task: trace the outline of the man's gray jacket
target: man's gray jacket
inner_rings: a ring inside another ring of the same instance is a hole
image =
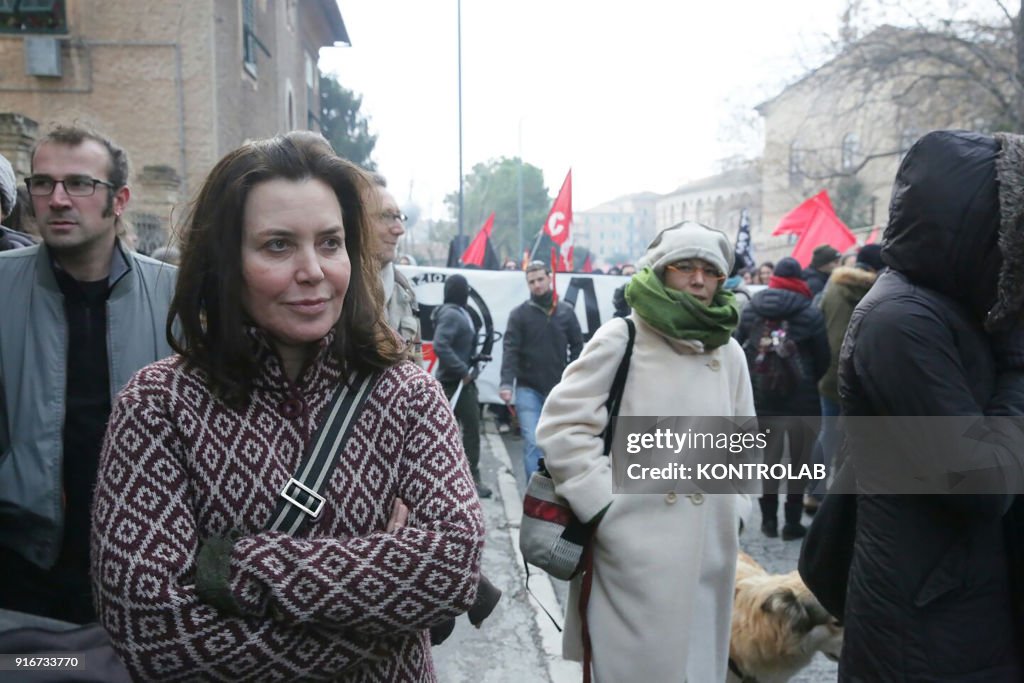
[[[58,286],[45,245],[0,253],[0,544],[42,567],[51,568],[60,553],[63,534],[63,427],[65,418],[68,342],[69,338],[63,296]],[[165,333],[169,305],[173,295],[177,268],[118,248],[120,252],[113,256],[109,281],[113,284],[107,303],[107,339],[111,400],[139,368],[172,354]]]

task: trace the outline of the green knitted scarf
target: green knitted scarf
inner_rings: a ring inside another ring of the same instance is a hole
[[[705,305],[688,293],[667,288],[649,266],[633,276],[625,291],[625,298],[640,318],[671,338],[701,341],[708,350],[727,344],[731,334],[738,324],[739,313],[733,293],[719,288],[710,305]]]

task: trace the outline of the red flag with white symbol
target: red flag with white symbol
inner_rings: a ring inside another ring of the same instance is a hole
[[[557,269],[560,265],[562,270],[571,269],[571,264],[566,264],[569,257],[571,246],[570,226],[572,221],[572,178],[570,169],[554,202],[544,226],[544,231],[557,246],[560,252],[559,263],[552,263],[552,268]]]

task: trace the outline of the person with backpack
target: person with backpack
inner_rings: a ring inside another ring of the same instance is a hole
[[[781,462],[784,438],[788,434],[790,459],[794,467],[808,461],[807,456],[817,434],[795,417],[821,415],[817,384],[829,367],[830,355],[826,326],[821,311],[812,305],[812,293],[805,280],[799,262],[789,256],[778,261],[767,289],[759,291],[744,309],[735,336],[744,349],[749,367],[757,416],[772,418],[764,456],[766,464],[772,465]],[[787,480],[787,493],[784,511],[783,541],[799,539],[807,533],[802,523],[804,482],[798,479]],[[759,500],[762,516],[762,533],[769,537],[778,537],[778,482],[769,479],[764,485],[764,493]]]
[[[566,499],[579,520],[597,524],[592,540],[593,578],[584,620],[578,610],[583,585],[579,577],[572,581],[563,640],[564,657],[574,660],[586,659],[585,642],[590,641],[594,681],[722,681],[726,679],[739,528],[752,503],[748,495],[731,493],[639,495],[613,493],[611,460],[626,454],[605,455],[603,433],[610,417],[606,403],[629,341],[628,321],[635,325],[635,338],[619,407],[619,416],[754,416],[754,405],[746,363],[741,348],[730,336],[739,319],[733,295],[721,287],[734,262],[734,249],[724,233],[694,222],[684,222],[661,231],[647,249],[624,293],[633,311],[625,320],[613,318],[598,330],[547,397],[537,429],[537,439],[557,493]]]

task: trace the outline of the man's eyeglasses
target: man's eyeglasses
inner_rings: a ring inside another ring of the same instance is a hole
[[[94,195],[97,184],[111,188],[115,187],[112,183],[83,175],[76,175],[68,176],[61,180],[56,179],[43,175],[36,175],[26,179],[26,184],[29,194],[35,196],[49,196],[54,192],[58,184],[62,184],[66,193],[71,196],[81,197]]]
[[[398,222],[405,223],[408,219],[406,214],[399,212],[382,212],[377,216],[382,220],[389,223],[394,222]]]
[[[720,282],[726,280],[725,275],[721,274],[716,267],[708,265],[701,266],[691,261],[682,261],[672,264],[666,264],[666,268],[683,274],[689,276],[693,276],[699,269],[705,278],[716,280]]]

